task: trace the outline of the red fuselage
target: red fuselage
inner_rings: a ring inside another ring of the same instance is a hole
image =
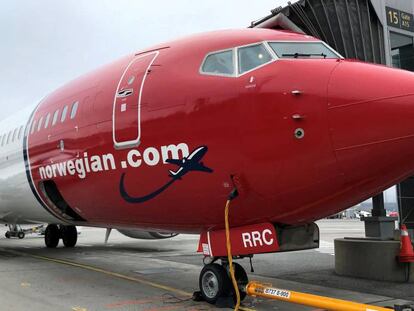
[[[362,201],[414,174],[414,77],[412,73],[374,65],[340,59],[299,57],[287,59],[281,58],[236,77],[200,74],[200,67],[208,53],[266,41],[319,41],[308,36],[271,30],[246,29],[208,33],[170,42],[126,57],[69,83],[46,97],[33,113],[27,132],[27,161],[30,166],[29,182],[33,184],[33,192],[48,211],[63,221],[108,227],[124,227],[183,232],[196,232],[223,227],[224,205],[228,194],[235,185],[241,193],[232,205],[231,226],[270,222],[276,224],[299,224],[311,222],[342,210]],[[78,101],[78,107],[73,120],[70,115],[73,105]],[[191,162],[191,168],[168,160]],[[68,106],[65,120],[61,122],[64,106]],[[59,110],[55,124],[51,126],[55,110]],[[47,114],[51,115],[46,128]],[[141,198],[134,202],[128,198]]]

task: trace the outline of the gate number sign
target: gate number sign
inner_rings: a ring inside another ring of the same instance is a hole
[[[413,23],[414,18],[413,14],[412,14],[392,8],[388,7],[386,7],[387,24],[390,26],[398,28],[409,31],[414,32],[414,21]]]

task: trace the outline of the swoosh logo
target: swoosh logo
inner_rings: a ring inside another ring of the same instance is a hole
[[[170,170],[169,173],[170,180],[162,186],[154,191],[146,195],[138,197],[131,196],[127,191],[125,185],[125,179],[126,173],[123,173],[120,180],[119,189],[121,197],[127,202],[132,204],[143,203],[152,199],[156,197],[167,189],[177,181],[182,179],[187,173],[195,171],[208,173],[212,173],[214,171],[212,169],[206,166],[201,161],[203,157],[204,157],[208,150],[208,146],[200,146],[192,151],[190,155],[181,159],[169,159],[165,161],[168,163],[173,164],[178,166],[178,169],[175,171]]]

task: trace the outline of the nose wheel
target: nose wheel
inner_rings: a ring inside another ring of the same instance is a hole
[[[200,274],[199,281],[200,292],[203,300],[212,304],[216,304],[218,300],[223,299],[232,298],[235,302],[235,294],[229,274],[228,264],[224,261],[223,264],[211,263],[204,266]],[[235,275],[239,290],[241,299],[242,301],[246,296],[245,288],[248,282],[247,274],[242,266],[237,263],[233,263]]]
[[[66,226],[60,225],[50,224],[46,227],[45,234],[45,244],[47,248],[55,248],[59,245],[59,241],[61,238],[65,247],[72,247],[76,246],[78,233],[77,232],[76,226]]]
[[[212,263],[214,264],[207,264],[202,270],[200,274],[199,283],[201,293],[203,300],[209,303],[214,304],[221,297],[225,297],[229,295],[230,291],[230,280],[224,267],[218,264]]]

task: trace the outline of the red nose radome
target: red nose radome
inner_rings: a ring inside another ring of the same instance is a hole
[[[384,179],[391,185],[392,180],[395,184],[403,177],[413,175],[414,169],[414,74],[410,72],[386,67],[358,62],[341,61],[332,74],[328,88],[328,112],[333,146],[340,168],[344,174],[347,182],[352,183],[357,181],[361,183],[370,182],[375,179]]]

